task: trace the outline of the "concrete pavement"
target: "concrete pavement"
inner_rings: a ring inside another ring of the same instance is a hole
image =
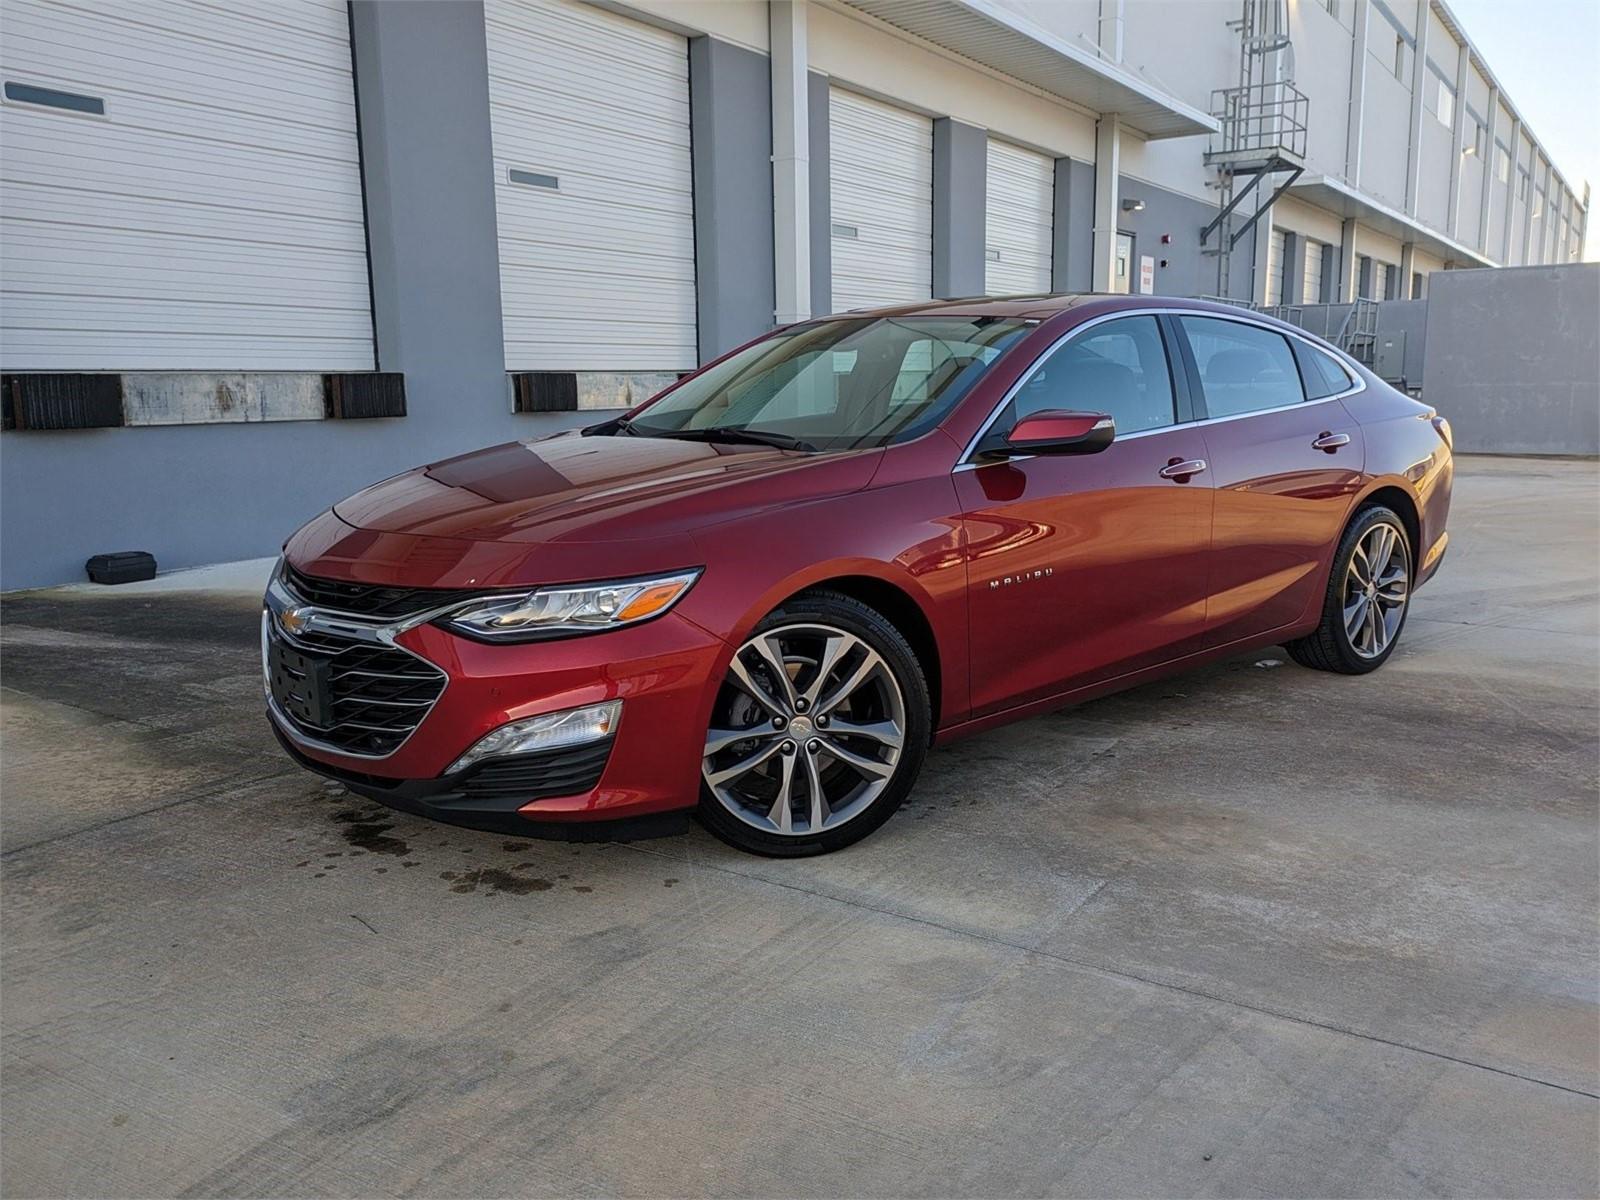
[[[335,792],[283,759],[260,716],[254,599],[236,592],[32,593],[4,603],[0,1188],[7,1195],[1594,1195],[1600,1192],[1600,872],[1597,732],[1600,728],[1600,472],[1592,462],[1467,459],[1461,463],[1449,559],[1418,598],[1398,654],[1376,675],[1355,680],[1302,670],[1271,650],[966,741],[932,755],[913,801],[866,843],[829,858],[779,863],[737,855],[702,833],[624,846],[546,844],[440,827]]]

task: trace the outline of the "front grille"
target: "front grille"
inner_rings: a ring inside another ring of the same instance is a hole
[[[336,749],[357,755],[380,756],[393,753],[418,725],[444,689],[448,677],[427,661],[393,646],[351,639],[324,632],[306,633],[295,639],[286,638],[274,623],[268,676],[280,711],[302,734]]]
[[[387,586],[321,579],[307,576],[285,562],[281,578],[286,588],[307,605],[382,620],[399,619],[484,595],[486,589],[448,589]]]
[[[602,742],[487,761],[463,778],[460,789],[467,802],[489,805],[508,800],[524,801],[586,793],[597,786],[609,757],[612,741],[608,739]]]

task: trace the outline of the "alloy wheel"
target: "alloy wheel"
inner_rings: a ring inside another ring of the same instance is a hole
[[[1404,534],[1394,525],[1380,521],[1363,535],[1353,551],[1347,568],[1342,599],[1344,628],[1351,647],[1363,660],[1380,657],[1390,645],[1399,629],[1409,597],[1409,554]]]
[[[890,783],[906,740],[906,716],[901,687],[882,656],[860,636],[830,625],[805,622],[757,632],[736,651],[718,698],[704,746],[703,780],[720,805],[745,824],[771,835],[806,837],[837,828],[864,812]]]

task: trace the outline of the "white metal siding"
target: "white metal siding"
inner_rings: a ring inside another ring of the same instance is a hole
[[[101,98],[104,116],[7,101],[0,108],[0,349],[8,370],[371,370],[374,358],[347,9],[344,0],[135,4],[106,0],[6,0],[0,62],[6,82]]]
[[[506,362],[511,370],[661,371],[690,369],[697,364],[696,311],[687,41],[681,36],[573,0],[489,0],[485,6]],[[556,179],[555,189],[511,182],[512,170]]]
[[[1387,264],[1374,260],[1372,270],[1371,288],[1372,292],[1371,298],[1381,300],[1386,298],[1388,273],[1390,268]]]
[[[1267,262],[1267,275],[1264,301],[1266,305],[1273,306],[1282,303],[1285,262],[1286,236],[1285,231],[1272,228],[1270,235]]]
[[[985,290],[992,295],[1049,292],[1052,278],[1054,183],[1054,161],[1045,155],[991,139],[987,148]]]
[[[1302,284],[1302,303],[1307,304],[1321,303],[1324,244],[1307,238],[1304,243],[1305,251],[1304,270]]]
[[[932,285],[932,123],[929,118],[834,88],[830,96],[832,263],[833,307],[835,311],[930,298]]]

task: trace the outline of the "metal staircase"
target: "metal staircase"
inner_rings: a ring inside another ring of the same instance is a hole
[[[1309,99],[1293,85],[1294,55],[1289,33],[1288,0],[1243,0],[1241,19],[1227,23],[1241,34],[1239,84],[1212,92],[1212,113],[1221,123],[1205,155],[1206,164],[1218,170],[1219,212],[1201,231],[1202,252],[1218,258],[1217,294],[1230,295],[1230,253],[1304,170]]]
[[[1352,305],[1333,340],[1334,344],[1370,369],[1374,364],[1379,316],[1379,301],[1357,298]]]

